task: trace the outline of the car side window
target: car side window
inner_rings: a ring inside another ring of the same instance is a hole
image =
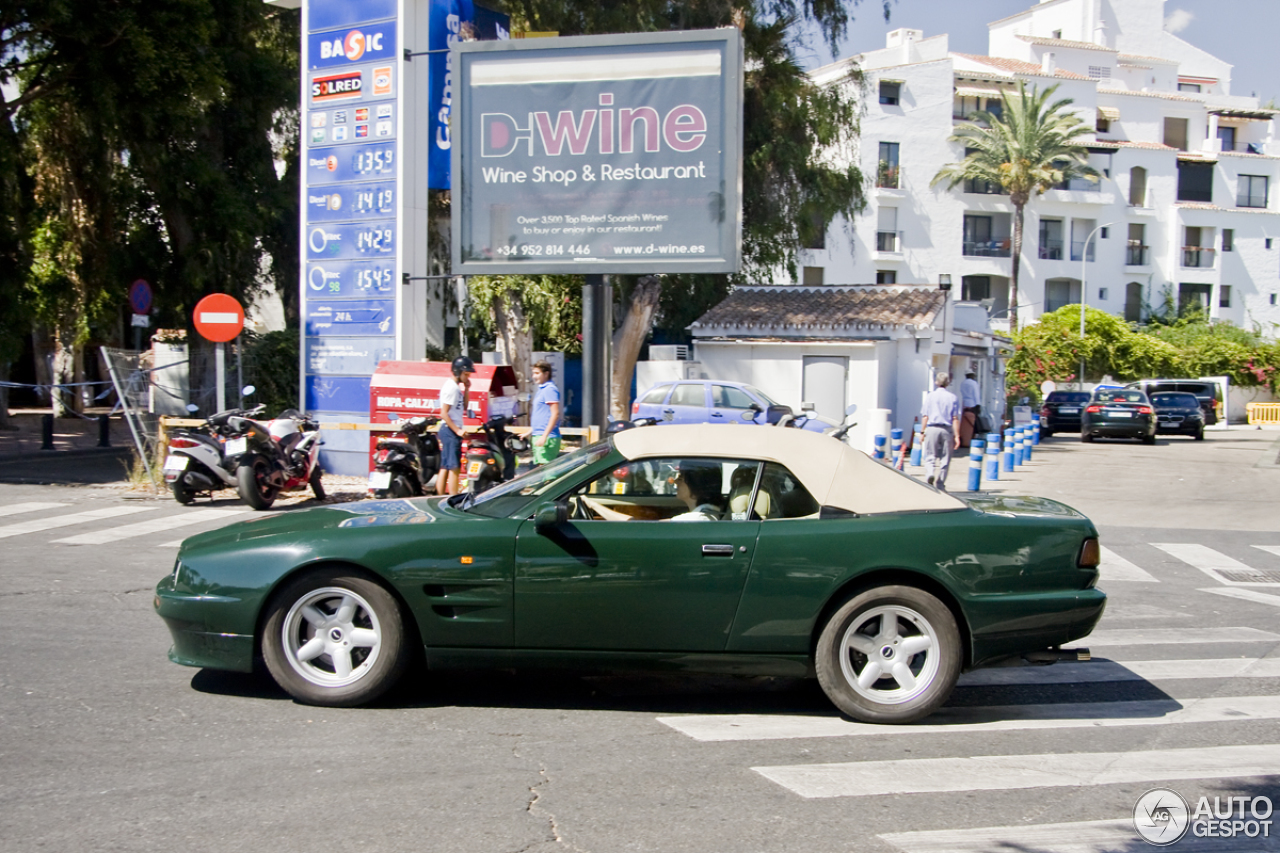
[[[750,396],[740,389],[731,386],[719,385],[713,385],[713,406],[720,408],[740,409],[745,410],[750,409],[755,405]]]
[[[765,465],[760,486],[760,496],[767,496],[768,511],[759,513],[764,520],[801,518],[814,516],[820,512],[820,505],[790,471],[780,464],[770,462]],[[760,510],[760,498],[757,498],[757,510]]]
[[[705,407],[706,403],[705,386],[701,384],[682,383],[677,385],[670,401],[670,405]]]
[[[670,390],[670,386],[660,386],[648,392],[640,402],[643,404],[661,404],[665,399]]]
[[[627,462],[602,474],[569,495],[574,520],[650,521],[747,520],[746,506],[757,480],[760,463],[754,461],[679,457],[667,457]],[[735,502],[742,505],[737,511],[731,509]]]

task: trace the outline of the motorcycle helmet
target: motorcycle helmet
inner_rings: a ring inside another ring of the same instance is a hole
[[[463,356],[459,356],[452,361],[452,370],[453,374],[458,375],[464,372],[475,373],[475,366],[473,361],[469,357]]]

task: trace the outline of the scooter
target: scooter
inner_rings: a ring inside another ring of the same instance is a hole
[[[464,440],[463,453],[467,464],[466,471],[471,492],[480,493],[503,481],[512,479],[515,475],[516,465],[516,454],[527,451],[529,447],[528,441],[518,436],[508,435],[505,427],[513,421],[510,417],[495,415],[482,424],[483,438],[474,435]]]
[[[224,449],[228,419],[233,416],[254,417],[261,413],[265,407],[259,406],[250,410],[232,409],[209,416],[202,428],[176,430],[169,439],[169,451],[163,467],[164,476],[176,501],[184,505],[190,505],[199,494],[225,488],[237,489],[237,481],[234,464],[229,464]],[[188,411],[193,414],[199,409],[196,405],[187,405]]]
[[[405,436],[405,440],[387,438],[378,440],[374,454],[375,470],[369,474],[369,489],[375,498],[398,498],[424,495],[431,481],[439,472],[440,450],[437,434],[427,430],[441,420],[436,417],[414,417],[400,423],[399,432]]]
[[[271,507],[280,491],[300,489],[309,485],[317,500],[323,500],[322,472],[318,464],[318,456],[321,443],[318,423],[294,409],[287,409],[273,420],[262,422],[243,416],[228,417],[228,429],[234,437],[228,438],[225,447],[229,463],[234,462],[237,480],[237,490],[242,500],[255,510],[264,510]]]

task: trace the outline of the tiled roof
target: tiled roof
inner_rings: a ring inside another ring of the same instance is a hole
[[[1212,203],[1189,202],[1177,202],[1176,207],[1180,209],[1195,210],[1199,210],[1220,211],[1225,209]]]
[[[1149,142],[1141,142],[1118,140],[1096,140],[1095,142],[1087,143],[1087,147],[1099,147],[1132,148],[1149,150],[1176,151],[1173,147],[1165,145],[1161,143]]]
[[[691,329],[734,328],[777,333],[788,329],[810,331],[888,326],[929,326],[945,302],[945,293],[933,286],[889,288],[864,286],[818,286],[782,285],[778,286],[750,286],[737,288],[723,301],[704,314],[691,325]]]
[[[1098,88],[1099,94],[1155,98],[1188,102],[1192,103],[1203,104],[1204,100],[1169,92],[1147,92],[1135,90],[1119,89],[1110,89]]]
[[[1013,74],[1036,76],[1052,76],[1063,79],[1084,80],[1090,80],[1086,76],[1059,69],[1052,75],[1045,74],[1041,66],[1034,63],[1008,58],[956,53],[954,55]]]
[[[1017,35],[1016,38],[1034,45],[1098,51],[1116,53],[1114,49],[1088,42],[1079,41],[1056,38],[1050,38],[1022,35]]]

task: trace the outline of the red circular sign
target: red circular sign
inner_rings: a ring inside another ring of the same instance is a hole
[[[212,294],[202,299],[196,306],[194,312],[194,323],[197,331],[206,339],[213,342],[224,342],[231,341],[239,335],[244,325],[244,312],[242,306],[234,297],[224,294]]]

